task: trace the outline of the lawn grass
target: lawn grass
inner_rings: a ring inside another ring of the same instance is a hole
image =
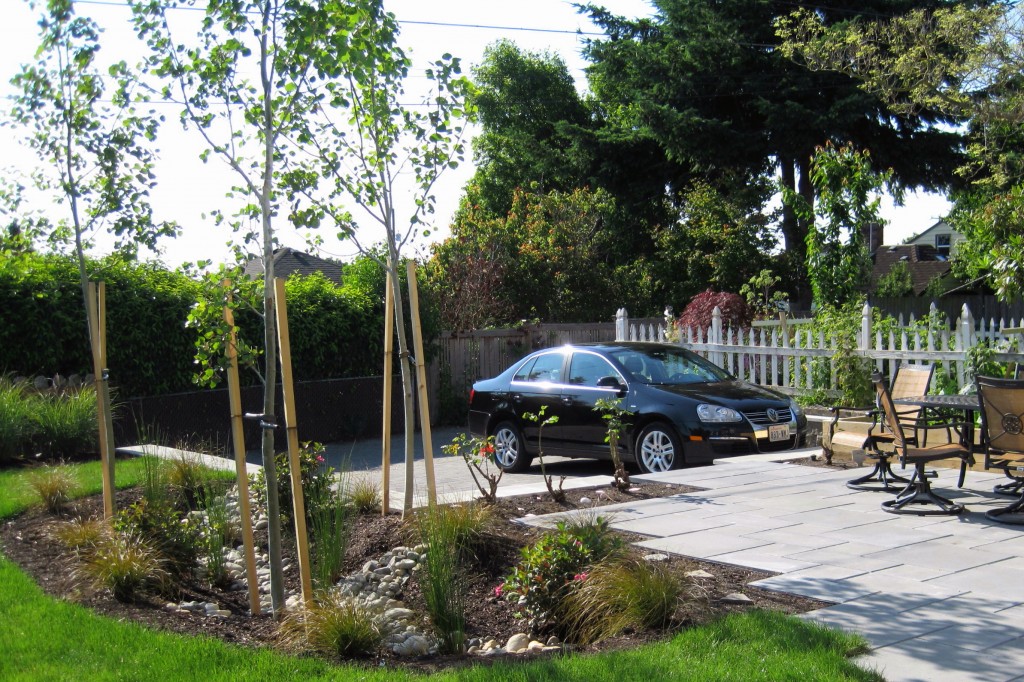
[[[103,618],[82,607],[51,598],[13,564],[0,555],[0,642],[4,642],[0,665],[0,679],[13,681],[72,680],[248,680],[364,680],[368,682],[414,680],[481,682],[633,680],[882,680],[879,675],[857,668],[846,655],[863,649],[862,639],[771,612],[756,611],[730,616],[707,626],[689,629],[671,640],[636,649],[585,656],[552,657],[528,663],[506,660],[491,666],[477,666],[425,676],[400,670],[384,670],[356,665],[336,666],[317,659],[293,657],[272,651],[240,648],[206,637],[189,637],[152,631],[135,624]],[[0,471],[0,518],[18,514],[34,501],[23,470]],[[75,465],[86,495],[100,491],[99,463]],[[125,487],[142,478],[143,465],[118,462],[118,484]]]
[[[38,496],[29,484],[29,478],[35,469],[21,467],[13,469],[0,469],[0,519],[13,516],[40,502]],[[76,483],[75,498],[102,493],[102,477],[101,462],[98,460],[65,465],[72,473]],[[152,463],[153,458],[141,457],[132,457],[117,460],[115,466],[115,486],[120,489],[136,486],[144,480],[147,463]],[[216,471],[214,476],[234,479],[234,473],[229,471]]]

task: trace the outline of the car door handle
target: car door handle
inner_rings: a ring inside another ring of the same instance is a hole
[[[568,396],[564,396],[560,399],[562,403],[567,406],[571,406],[572,405],[574,401],[573,397]]]
[[[522,402],[522,398],[521,394],[512,394],[511,398],[513,402],[518,403]]]

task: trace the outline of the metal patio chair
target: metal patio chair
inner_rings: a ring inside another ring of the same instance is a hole
[[[828,427],[827,447],[833,454],[835,445],[848,446],[851,450],[862,449],[868,459],[874,460],[874,467],[868,474],[848,481],[846,485],[851,489],[880,492],[894,492],[902,489],[912,481],[897,474],[892,470],[890,458],[894,455],[892,434],[883,424],[879,424],[880,409],[877,405],[869,407],[852,407],[836,406],[830,408],[834,416]],[[934,372],[934,365],[913,365],[901,364],[896,368],[889,394],[894,398],[926,395]],[[914,434],[910,437],[915,444],[923,410],[919,407],[900,406],[900,423]],[[856,416],[841,418],[841,412],[854,412]]]
[[[937,494],[931,488],[930,481],[937,473],[925,471],[925,465],[931,462],[947,459],[961,459],[959,486],[962,486],[967,468],[973,460],[971,449],[959,443],[948,443],[933,445],[917,445],[913,440],[906,437],[900,414],[897,410],[885,381],[880,373],[875,372],[872,376],[883,418],[893,438],[894,454],[899,457],[902,466],[913,465],[914,475],[907,487],[897,494],[895,498],[882,503],[883,510],[892,513],[901,513],[921,515],[954,515],[964,512],[965,507]],[[962,428],[963,424],[949,423],[942,428]]]
[[[1024,433],[1021,426],[1024,421],[1024,379],[1001,379],[979,376],[976,380],[981,406],[982,443],[985,450],[985,469],[1000,468],[1014,483],[1004,484],[1005,490],[1016,491],[1021,494],[1016,501],[1008,506],[986,512],[986,517],[998,522],[1024,526],[1024,517],[1004,518],[1010,515],[1024,514]]]

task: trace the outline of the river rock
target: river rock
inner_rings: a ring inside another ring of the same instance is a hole
[[[518,633],[511,636],[504,647],[507,652],[516,653],[526,649],[530,643],[530,639],[525,633]]]

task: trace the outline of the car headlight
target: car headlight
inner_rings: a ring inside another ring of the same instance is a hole
[[[794,399],[790,399],[790,408],[794,419],[798,419],[804,416],[804,412],[798,403]]]
[[[739,422],[743,420],[742,414],[733,409],[717,405],[705,404],[700,404],[697,408],[697,414],[701,422]]]

